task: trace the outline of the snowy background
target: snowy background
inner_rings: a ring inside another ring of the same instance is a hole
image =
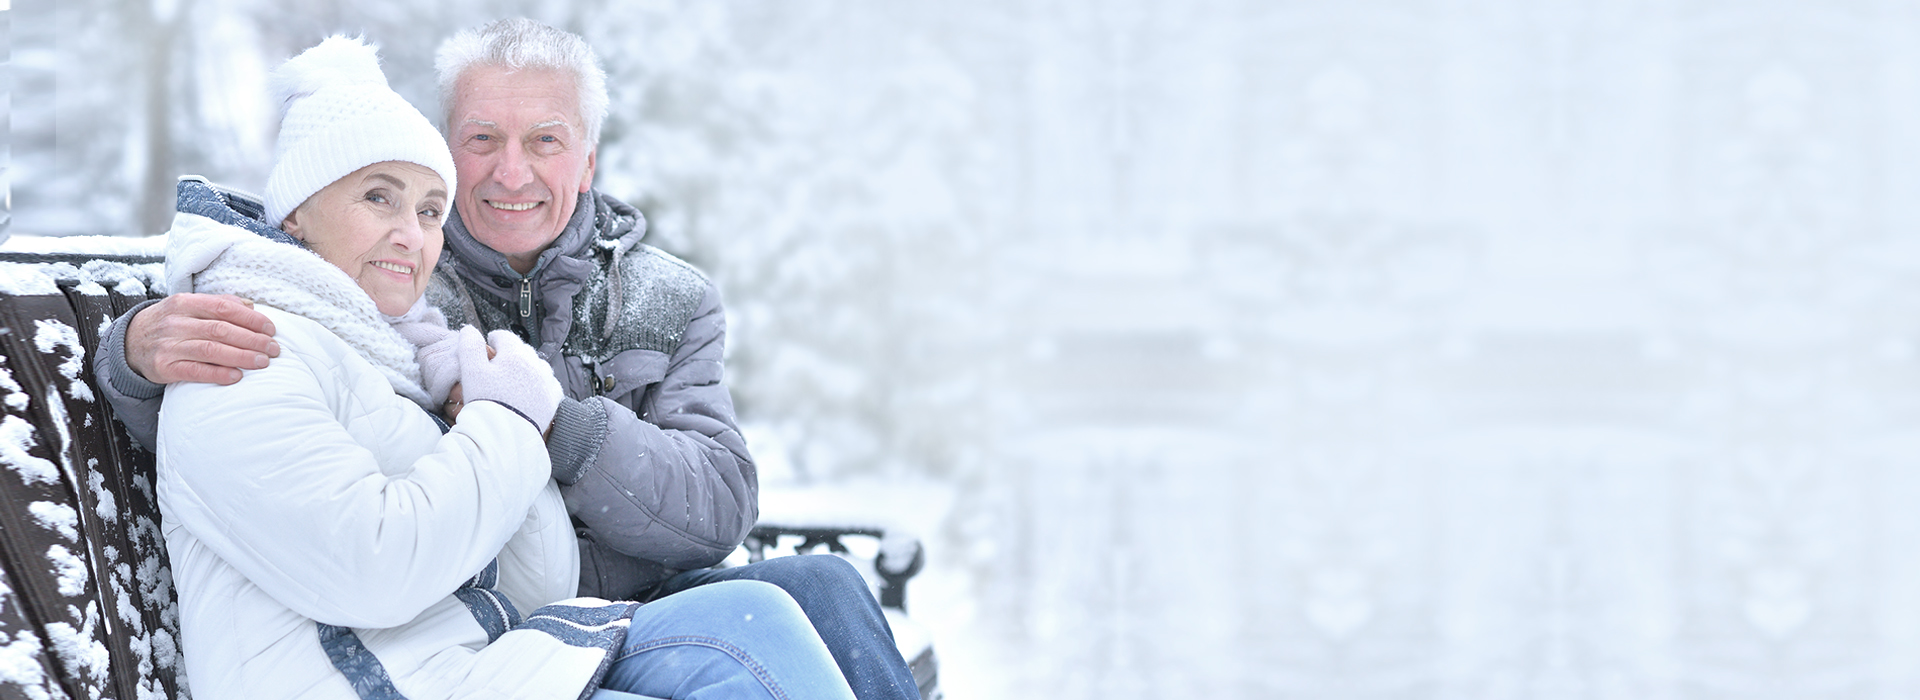
[[[908,602],[935,637],[950,698],[1920,698],[1920,184],[1920,3],[1912,0],[1457,0],[1332,2],[1121,0],[489,1],[33,0],[11,10],[13,233],[158,233],[180,172],[259,190],[273,143],[263,71],[333,30],[362,31],[382,45],[396,88],[432,114],[431,49],[456,28],[520,12],[584,34],[603,54],[615,99],[596,184],[646,209],[658,244],[712,272],[729,298],[730,382],[772,490],[800,495],[778,503],[856,504],[923,533],[934,557]]]

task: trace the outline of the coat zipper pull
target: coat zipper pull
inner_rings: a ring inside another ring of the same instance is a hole
[[[532,286],[530,278],[522,278],[519,293],[519,312],[523,321],[530,318],[532,310]]]

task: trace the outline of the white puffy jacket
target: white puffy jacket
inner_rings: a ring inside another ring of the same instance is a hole
[[[571,645],[540,629],[487,630],[455,590],[498,561],[496,590],[523,613],[574,595],[578,572],[578,545],[550,470],[550,459],[534,426],[510,409],[486,401],[470,404],[444,436],[431,416],[391,386],[391,368],[377,368],[339,333],[304,316],[257,304],[274,324],[282,355],[232,386],[178,384],[168,387],[158,426],[158,494],[181,614],[182,646],[191,693],[199,700],[238,698],[355,698],[377,696],[379,683],[413,700],[456,697],[578,698],[605,659],[605,650]],[[275,248],[320,260],[308,252],[182,213],[171,235],[170,265],[210,239],[219,250],[196,265]],[[323,626],[352,628],[353,674],[322,645]],[[189,270],[174,283],[178,291],[194,285]]]

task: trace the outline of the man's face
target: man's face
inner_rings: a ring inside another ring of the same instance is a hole
[[[577,194],[590,190],[595,161],[595,149],[589,144],[574,80],[566,73],[548,70],[511,70],[479,65],[459,77],[449,113],[448,136],[458,178],[456,207],[465,226],[479,242],[505,255],[516,271],[528,273],[541,252],[559,236],[575,210]]]

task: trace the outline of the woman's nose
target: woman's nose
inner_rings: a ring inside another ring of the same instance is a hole
[[[404,251],[412,251],[420,249],[424,242],[426,234],[417,216],[407,216],[404,221],[398,223],[390,236],[391,243]]]

